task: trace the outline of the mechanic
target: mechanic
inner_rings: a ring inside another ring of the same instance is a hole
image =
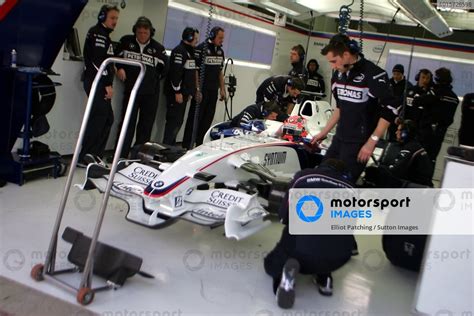
[[[306,86],[305,90],[308,91],[312,92],[325,94],[325,82],[323,76],[318,72],[319,68],[319,64],[316,59],[311,59],[307,64],[308,77],[306,82]],[[321,100],[321,97],[316,97],[317,100]],[[310,99],[314,99],[312,98],[307,98]]]
[[[197,127],[193,126],[195,113],[196,102],[193,98],[188,115],[183,140],[183,147],[190,149],[195,144],[191,144],[193,129],[197,128],[196,138],[195,140],[197,146],[202,144],[204,136],[212,123],[215,113],[218,96],[218,91],[220,91],[220,101],[226,100],[226,92],[222,70],[225,58],[222,47],[225,33],[223,28],[216,26],[210,30],[208,39],[197,46],[195,50],[195,57],[197,66],[206,68],[202,85],[202,100],[200,104],[199,117],[199,123]],[[204,54],[204,49],[206,49],[206,41],[207,45],[206,57],[202,65]]]
[[[341,267],[351,258],[352,250],[355,240],[353,235],[289,235],[289,195],[288,190],[279,212],[280,221],[285,225],[280,239],[273,250],[264,258],[264,266],[266,273],[273,278],[273,290],[277,297],[278,305],[282,308],[289,308],[293,306],[294,299],[295,277],[296,272],[313,275],[313,281],[321,295],[330,296],[333,292],[333,279],[331,273]],[[289,187],[294,188],[352,188],[353,184],[343,162],[335,159],[327,159],[315,169],[305,169],[296,173]]]
[[[302,79],[295,77],[281,75],[279,76],[273,76],[264,80],[257,89],[256,96],[256,103],[266,102],[274,99],[280,105],[280,113],[277,119],[279,121],[284,121],[292,111],[294,106],[297,102],[301,91],[305,89],[305,85]]]
[[[459,144],[474,147],[474,93],[469,93],[463,96],[462,108],[461,123],[459,131]]]
[[[431,102],[435,101],[433,86],[432,74],[430,70],[423,68],[425,69],[420,69],[418,73],[415,77],[417,84],[408,89],[406,99],[406,106],[403,110],[399,110],[400,114],[400,119],[410,119],[419,127],[421,117],[422,117],[425,107],[429,107]],[[426,95],[430,97],[428,98],[420,99],[420,97]]]
[[[279,112],[279,106],[276,102],[272,100],[273,101],[263,102],[247,106],[244,110],[232,119],[231,123],[231,127],[240,127],[243,125],[248,125],[252,120],[259,119],[264,119],[275,120]]]
[[[334,72],[332,79],[332,89],[336,104],[336,108],[322,131],[313,138],[312,143],[315,146],[323,140],[337,123],[337,128],[331,144],[324,158],[335,158],[343,160],[350,171],[355,183],[362,172],[368,160],[371,156],[379,139],[384,133],[387,128],[395,119],[397,112],[398,101],[391,92],[388,76],[384,70],[364,58],[356,41],[345,35],[338,34],[333,36],[328,45],[322,49],[321,53],[325,56]]]
[[[421,142],[434,164],[439,153],[448,127],[453,123],[456,110],[459,103],[459,99],[452,89],[452,85],[451,84],[453,80],[450,70],[444,67],[441,67],[435,71],[435,84],[433,90],[437,102],[431,102],[432,98],[422,97],[421,102],[428,104],[430,108],[423,112],[423,114],[420,120],[420,128]]]
[[[413,86],[406,78],[404,75],[404,66],[401,64],[396,64],[392,70],[392,78],[390,78],[390,83],[394,96],[399,98],[399,103],[402,104],[403,102],[403,98],[405,90],[405,86],[407,85],[407,91],[411,90]],[[396,136],[397,124],[391,124],[388,129],[388,141],[392,142],[396,141]]]
[[[383,159],[378,167],[371,166],[366,168],[365,175],[365,180],[372,183],[377,187],[386,188],[398,188],[406,186],[407,182],[410,182],[426,186],[432,187],[432,175],[434,170],[434,166],[431,161],[427,153],[420,143],[416,138],[417,133],[415,123],[410,120],[404,120],[398,127],[396,134],[397,140],[400,145],[397,149],[399,152],[395,155],[382,155],[382,157],[387,157],[387,159]]]
[[[163,76],[167,61],[167,58],[164,46],[152,38],[156,32],[151,21],[147,17],[143,16],[138,18],[132,29],[134,35],[125,35],[120,40],[118,51],[118,56],[130,60],[140,61],[146,68],[145,76],[139,88],[128,127],[127,132],[121,153],[121,157],[128,158],[129,153],[136,127],[135,146],[144,144],[150,140],[152,130],[158,106],[160,86],[160,80]],[[122,112],[122,125],[132,89],[136,81],[139,74],[139,68],[121,64],[117,64],[117,77],[124,82],[124,94]],[[138,124],[136,122],[139,114]]]
[[[194,49],[199,39],[199,31],[192,27],[186,27],[182,33],[182,41],[171,51],[170,64],[166,84],[167,109],[166,120],[163,143],[169,145],[175,145],[177,135],[183,123],[187,102],[191,98],[201,99],[201,94],[199,90],[198,75],[195,58]]]
[[[289,72],[288,75],[292,77],[297,77],[305,81],[307,80],[307,73],[304,67],[305,51],[305,50],[301,44],[292,47],[290,53],[290,60],[292,68]]]
[[[111,102],[113,92],[114,64],[109,64],[103,73],[95,94],[89,119],[84,137],[80,154],[78,166],[86,166],[84,159],[89,153],[95,159],[100,160],[103,156],[105,148],[114,118]],[[84,79],[83,86],[88,97],[93,83],[98,70],[105,59],[114,56],[114,49],[109,35],[116,27],[119,16],[119,9],[115,6],[103,5],[100,10],[98,16],[98,23],[94,26],[90,28],[86,36],[84,47]]]

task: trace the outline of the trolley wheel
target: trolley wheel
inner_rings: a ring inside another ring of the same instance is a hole
[[[37,281],[41,281],[44,280],[43,272],[44,268],[44,265],[42,264],[36,264],[32,269],[30,273],[30,275],[33,279]]]
[[[91,303],[93,301],[94,297],[94,292],[92,289],[88,288],[80,288],[77,294],[76,298],[78,303],[79,303],[82,305],[87,305]]]

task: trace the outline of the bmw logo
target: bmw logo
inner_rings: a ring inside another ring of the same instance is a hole
[[[154,182],[153,186],[156,188],[159,188],[164,186],[164,182],[162,181],[156,181],[158,182]]]

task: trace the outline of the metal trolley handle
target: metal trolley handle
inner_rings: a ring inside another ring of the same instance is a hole
[[[93,81],[87,104],[71,164],[62,196],[51,239],[48,250],[48,254],[45,263],[45,270],[43,273],[54,273],[57,241],[60,226],[64,213],[65,207],[72,183],[73,176],[75,172],[85,133],[89,119],[98,84],[106,67],[111,63],[116,63],[139,67],[140,72],[131,92],[130,98],[127,107],[116,150],[115,151],[111,170],[109,175],[105,193],[102,200],[91,242],[82,280],[80,288],[91,287],[92,276],[93,258],[98,238],[104,217],[110,193],[124,141],[138,90],[145,74],[145,67],[141,62],[112,57],[103,61]]]

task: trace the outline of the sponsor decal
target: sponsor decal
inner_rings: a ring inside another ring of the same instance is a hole
[[[205,64],[208,65],[221,65],[223,62],[223,58],[219,56],[220,57],[214,56],[207,56],[205,60]]]
[[[216,219],[218,220],[225,219],[225,213],[212,211],[211,209],[207,209],[199,208],[201,209],[196,209],[191,211],[192,213],[201,215],[205,217]]]
[[[337,88],[337,95],[340,96],[347,97],[359,100],[363,99],[362,98],[362,91],[350,90],[352,89],[344,88]]]
[[[150,183],[158,177],[159,173],[150,168],[146,168],[146,166],[142,166],[138,165],[140,166],[136,166],[132,169],[127,168],[127,169],[121,172],[122,174],[130,179],[143,184],[146,185],[150,184]],[[161,182],[161,186],[163,185],[163,181],[159,181],[154,184],[155,188],[156,183]]]
[[[314,79],[308,79],[306,85],[314,86],[318,87],[320,86],[318,81]]]
[[[121,182],[115,181],[113,183],[116,188],[122,191],[132,193],[139,194],[143,194],[143,188],[137,185],[129,184]]]
[[[153,183],[153,187],[158,188],[163,187],[164,183],[163,181],[158,181]]]
[[[286,161],[287,152],[285,151],[281,152],[266,153],[264,157],[263,164],[261,165],[265,166],[281,164],[284,164]]]
[[[175,200],[175,204],[174,202],[176,208],[181,207],[183,204],[183,196],[176,196],[174,200]]]
[[[207,203],[223,208],[227,208],[233,205],[240,203],[244,198],[237,195],[236,195],[218,190],[214,191],[213,191],[207,201]]]
[[[192,69],[192,70],[196,69],[196,65],[195,60],[187,60],[184,65],[184,68],[187,69]]]
[[[360,75],[355,77],[353,80],[355,82],[359,83],[363,81],[365,77],[364,74],[360,74]]]

